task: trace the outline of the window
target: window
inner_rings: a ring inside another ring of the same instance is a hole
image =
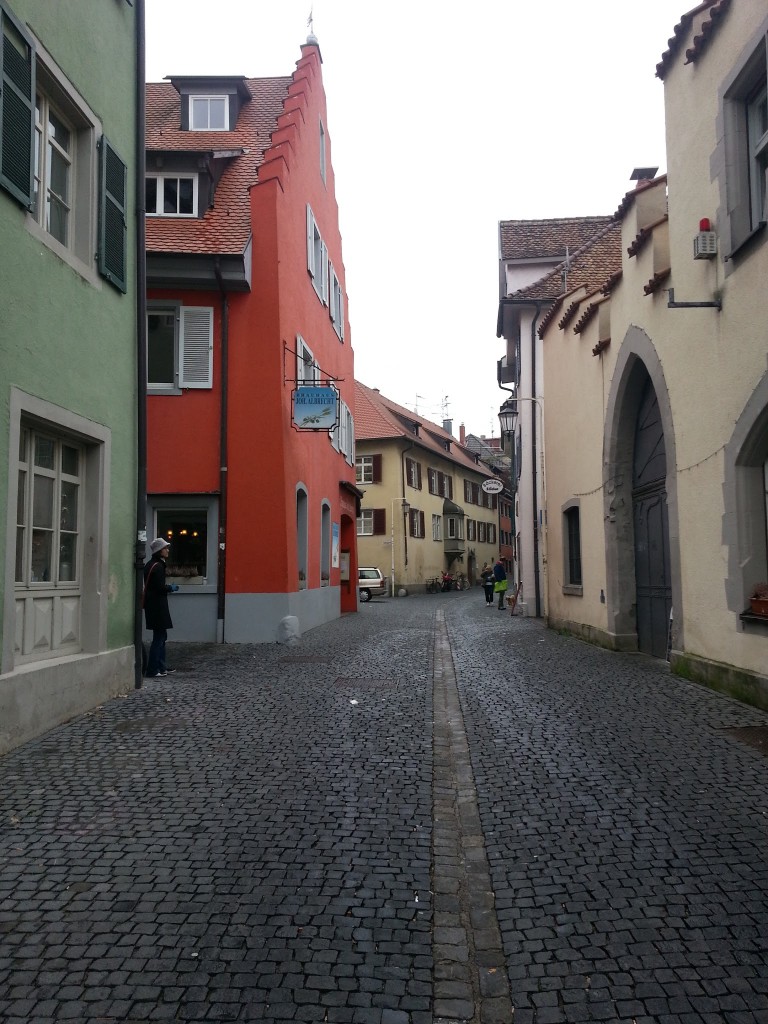
[[[87,279],[95,270],[121,291],[126,291],[127,189],[127,167],[102,133],[98,118],[47,54],[42,56],[33,38],[4,6],[0,5],[0,34],[2,41],[0,96],[0,186],[28,212],[27,229]],[[92,172],[99,138],[100,174],[97,182]]]
[[[497,536],[497,528],[495,524],[487,524],[487,542],[491,544],[496,544]]]
[[[379,454],[367,456],[358,456],[355,461],[356,471],[356,483],[369,484],[380,483],[382,478],[382,456]]]
[[[229,129],[228,116],[228,97],[224,95],[198,96],[189,96],[189,120],[190,130],[204,130],[221,131]]]
[[[331,560],[332,541],[331,532],[331,510],[330,506],[327,502],[323,502],[321,506],[321,522],[320,526],[321,546],[320,559],[321,581],[321,587],[330,586]]]
[[[564,550],[564,590],[580,594],[582,586],[582,576],[580,538],[580,508],[577,502],[565,507],[563,511],[564,519],[563,528]]]
[[[358,536],[365,536],[382,535],[386,533],[386,509],[361,509],[361,513],[357,520],[357,532]]]
[[[432,532],[433,540],[438,541],[442,541],[442,520],[440,515],[432,514]]]
[[[80,579],[80,532],[82,480],[84,462],[82,449],[79,445],[28,427],[22,427],[18,469],[16,553],[16,584],[32,588],[41,585],[46,588],[77,585]]]
[[[477,539],[478,543],[488,543],[487,532],[487,524],[482,521],[478,521],[477,526]]]
[[[473,542],[477,540],[476,521],[468,519],[467,522],[467,537],[468,541]]]
[[[411,537],[416,538],[423,538],[425,535],[425,517],[424,512],[411,508],[408,513],[409,519],[409,532]]]
[[[313,213],[311,207],[307,204],[307,264],[313,286],[321,301],[327,305],[329,301],[328,286],[328,256],[327,249],[323,241]]]
[[[344,341],[344,297],[339,282],[332,265],[328,263],[330,280],[329,291],[330,300],[329,305],[329,314],[335,331],[340,341]]]
[[[147,175],[145,182],[145,195],[147,216],[192,217],[196,216],[197,206],[197,192],[198,180],[196,175],[189,176],[169,175]]]
[[[339,451],[350,465],[355,465],[355,460],[354,421],[350,409],[343,400],[339,397]]]
[[[159,508],[156,513],[156,530],[155,535],[167,538],[172,544],[166,570],[167,582],[181,585],[202,586],[207,585],[209,576],[215,576],[215,571],[209,574],[208,557],[208,507],[194,508]]]
[[[408,485],[416,489],[422,489],[422,477],[421,464],[412,459],[406,457],[405,461],[406,477]]]
[[[731,253],[743,243],[768,219],[766,208],[766,175],[768,171],[768,111],[766,49],[766,40],[761,38],[760,43],[742,68],[736,73],[733,83],[725,93],[724,104],[725,139],[728,156],[726,167],[726,189]]]
[[[38,93],[36,97],[35,114],[35,140],[33,202],[32,213],[38,223],[64,246],[68,248],[70,231],[70,215],[72,211],[72,169],[74,142],[74,130],[58,112],[46,97]]]
[[[149,390],[164,391],[192,388],[212,388],[213,350],[213,309],[206,307],[165,306],[151,304],[147,314],[147,381]]]
[[[299,485],[296,490],[296,540],[298,583],[297,590],[305,590],[308,585],[307,575],[308,571],[308,498],[307,491]]]
[[[297,334],[297,351],[296,382],[298,386],[305,385],[319,385],[321,381],[320,369],[315,360],[312,352],[302,337]]]
[[[320,171],[323,182],[326,183],[327,168],[326,165],[327,158],[326,145],[326,132],[321,119],[319,125],[320,159]]]

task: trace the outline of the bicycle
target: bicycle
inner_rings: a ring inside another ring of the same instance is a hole
[[[438,593],[441,588],[441,584],[439,578],[428,578],[425,583],[425,587],[426,593]]]
[[[456,590],[466,591],[471,589],[471,583],[465,574],[460,573],[456,576],[454,585]]]

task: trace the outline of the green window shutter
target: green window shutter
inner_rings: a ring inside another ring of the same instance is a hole
[[[35,52],[33,43],[19,23],[0,5],[0,35],[2,39],[2,50],[0,54],[0,185],[28,209],[32,209],[35,78]]]
[[[102,136],[99,145],[100,171],[99,224],[98,268],[100,274],[122,292],[126,293],[127,234],[126,211],[127,181],[127,168],[106,137]]]

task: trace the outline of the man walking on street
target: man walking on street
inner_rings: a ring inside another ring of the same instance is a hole
[[[505,569],[500,557],[493,566],[493,571],[495,582],[494,590],[498,595],[498,606],[499,610],[504,610],[504,605],[507,586],[507,577]]]

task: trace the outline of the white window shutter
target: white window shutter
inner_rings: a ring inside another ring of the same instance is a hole
[[[339,286],[337,305],[338,304],[337,314],[338,328],[338,335],[340,340],[344,341],[344,296]]]
[[[180,388],[211,388],[213,383],[212,379],[213,369],[213,309],[208,307],[182,307],[179,346]]]
[[[329,315],[332,322],[336,323],[336,309],[337,305],[336,300],[337,296],[336,277],[332,263],[329,262],[328,266],[329,288]]]
[[[328,251],[325,243],[321,242],[320,250],[321,254],[320,283],[320,291],[321,299],[327,306],[329,302],[329,274],[328,270],[329,264],[328,255]]]
[[[309,273],[313,278],[315,277],[314,254],[314,232],[315,222],[311,207],[307,203],[307,223],[306,227],[307,237],[307,265]]]

